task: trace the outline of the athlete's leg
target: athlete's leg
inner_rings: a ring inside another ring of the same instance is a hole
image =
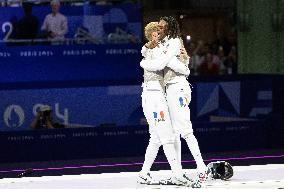
[[[151,134],[148,146],[146,150],[145,157],[145,158],[141,172],[141,174],[145,175],[145,174],[149,173],[152,166],[157,155],[159,148],[161,145],[160,141],[159,140],[155,134]]]
[[[154,93],[150,91],[147,91],[147,90],[146,86],[143,90],[142,97],[142,106],[144,114],[149,126],[149,129],[150,137],[148,146],[146,150],[144,163],[141,171],[140,174],[145,175],[150,171],[152,164],[153,164],[158,152],[160,145],[161,147],[161,142],[159,139],[159,137],[155,131],[156,130],[152,127],[155,125],[155,121],[152,116],[153,107],[153,103],[149,103],[152,102],[156,103],[155,101],[159,102],[159,100],[155,94],[156,92]]]
[[[181,145],[180,134],[176,134],[174,145],[174,146],[176,153],[177,158],[180,165],[181,164],[182,166],[181,159]]]
[[[143,173],[145,175],[146,172],[150,170],[156,156],[159,148],[159,144],[163,144],[163,149],[167,159],[173,172],[176,183],[185,185],[187,181],[183,176],[182,168],[180,163],[177,157],[174,145],[175,139],[175,135],[172,128],[166,100],[164,94],[160,91],[151,90],[149,91],[143,91],[142,98],[143,99],[142,104],[144,113],[146,118],[149,125],[149,129],[151,136],[147,150],[146,149],[145,160],[141,174]],[[156,142],[158,137],[160,143]]]
[[[173,172],[173,176],[171,179],[171,183],[179,185],[185,185],[189,184],[189,180],[184,177],[181,164],[176,152],[175,145],[176,139],[176,135],[171,125],[171,121],[167,103],[165,97],[163,98],[158,98],[162,101],[155,105],[156,108],[153,115],[155,119],[155,131],[159,137],[160,140],[163,147],[164,152],[169,163],[172,171]]]
[[[198,143],[197,139],[196,138],[193,133],[190,133],[183,137],[185,139],[189,149],[196,162],[197,166],[198,173],[199,172],[203,172],[207,170],[207,168],[203,160]]]
[[[152,100],[151,105],[153,106],[149,106],[150,112],[152,112],[152,117],[154,122],[154,126],[153,131],[158,135],[162,145],[163,145],[163,149],[167,159],[173,172],[176,177],[181,177],[182,175],[182,169],[178,159],[176,155],[174,143],[175,141],[175,134],[171,125],[171,121],[166,100],[164,94],[162,93],[154,93],[153,91],[153,93],[150,99]],[[153,103],[153,98],[154,100],[155,98],[157,103]]]
[[[199,170],[205,170],[206,166],[203,161],[200,151],[198,143],[194,135],[193,134],[192,124],[190,118],[190,110],[188,106],[191,99],[191,89],[188,83],[186,82],[180,82],[175,84],[170,84],[167,88],[167,100],[171,117],[173,124],[174,129],[185,139],[188,146],[196,162],[198,171]]]

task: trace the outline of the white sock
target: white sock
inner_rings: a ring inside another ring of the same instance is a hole
[[[181,164],[178,161],[177,156],[176,158],[176,153],[174,148],[174,144],[170,143],[166,144],[164,144],[163,147],[164,152],[170,165],[171,169],[173,172],[174,176],[178,177],[182,177],[182,173],[183,173]]]
[[[148,174],[146,173],[150,172],[150,170],[153,164],[158,152],[160,145],[160,144],[155,143],[151,142],[151,139],[146,150],[145,157],[145,158],[142,169],[140,173],[143,174]]]
[[[181,162],[181,144],[180,135],[177,135],[175,141],[174,145],[176,153],[177,159],[178,159],[178,163],[182,165]]]
[[[202,156],[200,152],[199,146],[196,138],[193,134],[193,133],[186,135],[184,138],[186,141],[191,153],[195,160],[197,165],[197,170],[201,172],[205,171],[206,170],[206,166],[203,160]]]

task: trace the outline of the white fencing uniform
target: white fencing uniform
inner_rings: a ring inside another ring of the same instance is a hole
[[[148,70],[144,69],[144,79],[142,97],[142,103],[143,111],[147,120],[149,127],[150,137],[149,144],[146,150],[145,159],[142,169],[141,174],[145,176],[147,172],[149,172],[158,152],[160,146],[162,145],[166,156],[173,172],[176,177],[182,178],[182,168],[176,156],[176,152],[174,147],[174,143],[176,136],[172,127],[171,121],[166,100],[164,91],[163,78],[163,71],[156,71]],[[163,55],[163,48],[157,47],[153,49],[148,49],[143,46],[141,53],[145,58],[141,62],[153,59],[153,60],[161,56],[161,52]],[[178,61],[175,56],[172,60],[173,69],[185,73],[189,72],[184,65],[177,63]]]
[[[197,164],[198,172],[202,172],[206,170],[206,166],[203,161],[199,148],[198,143],[193,133],[192,124],[190,118],[190,110],[188,106],[191,99],[191,88],[189,83],[186,78],[186,75],[180,74],[176,72],[172,69],[168,67],[166,67],[168,62],[172,60],[172,58],[180,53],[180,49],[182,45],[178,38],[172,39],[167,39],[166,37],[163,52],[166,52],[157,59],[148,61],[140,62],[142,67],[147,70],[155,71],[164,69],[164,83],[166,87],[166,97],[172,122],[173,127],[176,133],[181,135],[185,139],[190,150]]]
[[[151,137],[155,139],[154,141],[159,144],[172,143],[174,142],[173,128],[172,127],[167,104],[164,93],[164,90],[161,85],[159,81],[148,81],[143,84],[142,103],[143,111],[149,125],[149,130]]]
[[[144,82],[142,86],[143,87],[142,98],[142,105],[145,116],[149,125],[149,131],[151,135],[151,138],[159,138],[162,145],[163,144],[174,141],[173,130],[168,110],[168,105],[165,98],[163,76],[163,71],[153,71],[144,69]],[[141,53],[146,59],[144,60],[152,60],[157,58],[161,56],[163,48],[157,47],[153,49],[148,49],[143,46]],[[182,64],[176,57],[173,57],[169,64],[175,71],[180,72],[187,74],[189,73],[189,69]]]
[[[163,71],[154,71],[156,72],[144,70],[144,82],[142,85],[143,89],[142,96],[142,106],[144,114],[149,125],[150,138],[158,144],[172,143],[174,140],[173,129],[171,125],[171,121],[169,115],[168,108],[165,97],[163,81]],[[144,45],[141,52],[145,59],[153,59],[159,56],[160,52],[160,48],[147,49]]]
[[[184,137],[189,134],[193,133],[192,125],[190,117],[190,113],[189,104],[191,100],[191,87],[189,83],[186,78],[187,77],[182,76],[178,76],[173,79],[174,80],[169,82],[165,81],[166,89],[166,97],[173,125],[174,125],[174,130],[178,133],[183,137]]]

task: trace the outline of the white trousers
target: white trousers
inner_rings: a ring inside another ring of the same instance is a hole
[[[191,88],[189,83],[186,79],[185,77],[179,79],[177,83],[167,84],[166,91],[166,97],[173,127],[175,132],[183,137],[184,137],[189,134],[193,133],[192,125],[190,117],[190,111],[189,106],[188,106],[191,100]]]
[[[177,134],[182,136],[185,140],[196,162],[198,171],[201,173],[206,170],[206,166],[204,163],[199,147],[198,142],[196,138],[193,133],[192,122],[191,124],[189,104],[191,100],[191,88],[189,83],[184,76],[176,79],[177,83],[168,84],[166,90],[167,96],[166,96],[174,130]],[[180,159],[181,153],[181,148],[176,148],[177,155]]]
[[[175,135],[173,130],[166,100],[163,89],[158,81],[149,81],[151,82],[147,82],[143,83],[142,102],[143,111],[147,121],[149,125],[149,129],[151,140],[151,142],[162,145],[165,144],[170,143],[174,143],[175,139]]]

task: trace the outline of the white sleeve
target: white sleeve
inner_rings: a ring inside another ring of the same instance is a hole
[[[179,39],[171,39],[170,41],[169,39],[168,45],[163,52],[159,57],[154,59],[148,60],[143,59],[140,63],[140,66],[144,69],[148,71],[156,71],[164,69],[166,65],[170,62],[171,59],[180,53],[181,44],[180,43]]]
[[[143,57],[146,57],[147,50],[148,50],[146,46],[144,45],[141,50],[141,53]]]
[[[190,71],[188,67],[183,63],[176,58],[178,57],[174,57],[168,64],[167,67],[171,68],[173,71],[174,69],[174,71],[187,76],[190,74]]]

